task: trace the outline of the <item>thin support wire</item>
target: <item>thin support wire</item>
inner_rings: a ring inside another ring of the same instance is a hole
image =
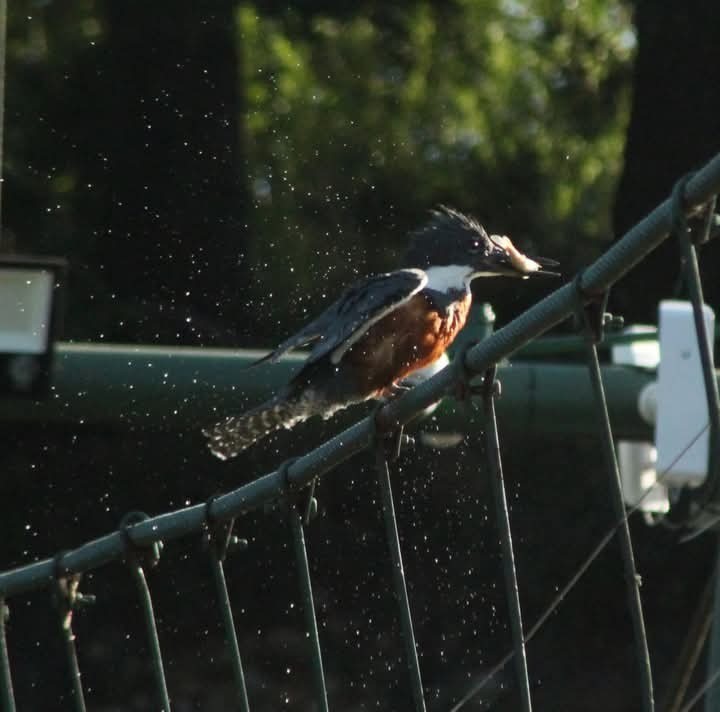
[[[720,399],[717,382],[713,366],[711,341],[705,325],[704,306],[704,299],[696,249],[689,231],[685,214],[685,190],[691,176],[686,176],[678,181],[672,193],[673,215],[673,230],[681,244],[685,280],[692,305],[695,329],[705,388],[710,426],[710,440],[711,444],[708,483],[714,491],[711,495],[717,492],[720,475],[720,457],[717,452],[720,445]],[[708,239],[712,220],[715,212],[716,198],[713,198],[705,208],[706,216],[703,233],[700,237],[700,243]]]
[[[303,608],[312,649],[313,669],[316,691],[316,695],[319,709],[325,712],[329,711],[325,678],[316,616],[308,561],[303,528],[302,517],[294,503],[289,501],[287,509],[288,513],[288,518],[292,533],[301,588],[301,593],[303,601]]]
[[[226,643],[229,649],[236,690],[237,702],[240,710],[246,712],[250,710],[244,673],[228,592],[223,564],[216,554],[211,553],[211,566],[218,596],[225,635]]]
[[[642,706],[643,712],[653,712],[655,708],[651,665],[639,587],[640,583],[635,563],[628,521],[626,517],[621,482],[596,345],[601,339],[605,299],[585,306],[588,296],[584,295],[581,286],[583,273],[579,273],[575,283],[579,302],[579,315],[583,321],[585,336],[587,361],[601,429],[602,448],[610,483],[611,498],[616,518],[622,524],[617,528],[623,563],[628,600],[633,626],[637,660],[640,667]]]
[[[160,703],[162,712],[170,712],[170,704],[156,623],[151,596],[143,568],[136,563],[132,563],[130,568],[140,596],[146,627],[147,636],[150,646],[157,697]]]
[[[701,687],[697,690],[693,696],[682,708],[680,712],[693,712],[695,706],[711,688],[715,686],[720,676],[720,670],[716,670],[713,675],[706,680]]]
[[[142,564],[143,559],[147,560],[151,566],[156,565],[159,560],[162,545],[160,541],[145,549],[141,549],[134,544],[128,531],[129,526],[146,520],[148,515],[138,512],[131,512],[122,519],[120,530],[125,540],[127,562],[140,597],[140,601],[146,628],[146,633],[150,648],[157,699],[162,712],[170,712],[170,704],[156,622],[151,596]]]
[[[6,626],[9,615],[9,609],[5,603],[4,599],[0,598],[0,700],[3,712],[16,712],[12,681],[6,635]]]
[[[226,642],[229,649],[239,708],[242,712],[246,712],[250,710],[244,674],[234,623],[222,561],[215,554],[211,553],[211,566],[218,596],[225,634]]]
[[[720,687],[716,683],[720,669],[718,662],[720,658],[720,622],[718,614],[720,603],[720,535],[716,535],[716,557],[714,571],[714,615],[711,627],[707,659],[707,675],[708,679],[702,691],[706,695],[705,702],[705,712],[716,712],[720,698]],[[701,699],[701,696],[692,699]]]
[[[236,701],[241,712],[249,712],[250,709],[245,678],[233,615],[224,570],[224,561],[230,544],[236,541],[232,534],[234,520],[224,523],[213,523],[211,515],[211,506],[214,498],[210,498],[207,505],[208,533],[208,545],[210,556],[210,562],[221,614],[226,641],[229,651],[236,691]]]
[[[55,584],[53,592],[53,600],[57,609],[60,633],[63,640],[63,648],[66,660],[66,664],[70,677],[73,706],[76,712],[85,712],[86,708],[74,634],[72,628],[73,613],[83,599],[79,592],[80,574],[67,576],[62,574],[62,559],[65,553],[60,551],[55,558]]]
[[[717,704],[720,699],[720,686],[717,682],[720,680],[719,651],[720,644],[718,630],[719,626],[718,619],[718,602],[720,602],[720,545],[718,545],[714,570],[713,594],[714,604],[714,617],[711,630],[709,649],[707,657],[707,678],[689,701],[682,708],[681,712],[690,712],[701,699],[705,697],[704,712],[717,712],[718,708]]]
[[[720,611],[720,535],[716,535],[716,549],[714,573],[714,616],[711,629],[707,659],[707,675],[708,679],[704,688],[705,696],[705,712],[717,712],[720,701],[720,685],[716,684],[720,667],[720,623],[718,611]]]
[[[714,576],[711,576],[704,588],[690,624],[674,670],[670,677],[666,698],[666,702],[661,708],[663,712],[680,712],[684,701],[693,675],[699,661],[709,633],[713,616],[712,608],[714,585]]]
[[[400,619],[402,636],[405,644],[407,660],[416,712],[425,712],[426,709],[421,675],[406,584],[398,531],[391,486],[389,467],[382,441],[377,441],[375,448],[376,466],[381,495],[383,517],[385,525],[392,566],[392,572],[395,594],[400,610]]]
[[[486,452],[498,526],[500,533],[504,577],[507,600],[510,617],[517,680],[524,712],[531,712],[532,708],[526,651],[523,630],[522,617],[509,516],[500,451],[494,400],[496,393],[496,366],[486,371],[483,398]]]

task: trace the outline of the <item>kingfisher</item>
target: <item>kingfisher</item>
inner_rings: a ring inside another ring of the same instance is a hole
[[[449,207],[442,206],[432,211],[429,222],[411,234],[411,241],[401,269],[368,277],[350,286],[319,316],[254,364],[274,362],[291,350],[308,346],[311,350],[298,373],[272,398],[243,414],[230,416],[204,430],[211,452],[220,459],[229,459],[278,429],[289,429],[315,415],[328,419],[340,410],[361,402],[392,397],[403,390],[413,374],[439,360],[465,324],[472,302],[471,283],[475,278],[505,276],[524,278],[558,274],[547,269],[557,266],[557,261],[541,258],[529,258],[518,250],[507,236],[489,235],[478,221]]]

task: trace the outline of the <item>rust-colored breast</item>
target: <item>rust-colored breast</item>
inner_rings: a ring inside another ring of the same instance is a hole
[[[419,293],[372,326],[364,336],[348,351],[343,360],[347,365],[352,366],[362,380],[362,390],[377,395],[413,372],[428,365],[439,358],[455,338],[465,323],[471,303],[471,295],[465,295],[445,310],[439,310],[425,294]]]

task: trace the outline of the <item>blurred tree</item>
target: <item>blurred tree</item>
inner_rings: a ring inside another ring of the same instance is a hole
[[[21,0],[11,5],[8,77],[7,225],[18,235],[19,248],[69,254],[72,262],[72,296],[67,330],[73,338],[164,342],[267,344],[294,326],[360,273],[393,267],[407,237],[434,204],[445,202],[477,214],[492,230],[510,233],[524,248],[561,257],[566,273],[593,254],[609,231],[610,200],[619,169],[634,39],[622,0],[511,2],[507,0],[340,4],[318,1],[297,6],[216,0],[167,4],[76,0],[50,4]],[[492,284],[501,318],[537,299],[537,292],[519,297]]]
[[[427,209],[442,201],[476,213],[491,229],[509,233],[527,248],[559,255],[567,272],[596,251],[595,243],[608,235],[611,194],[619,167],[633,38],[624,6],[618,2],[559,3],[456,0],[450,3],[414,2],[396,6],[365,4],[355,10],[308,14],[302,9],[266,14],[254,3],[241,6],[239,28],[246,55],[244,82],[247,86],[249,150],[255,206],[248,260],[256,271],[252,301],[266,304],[276,318],[256,331],[261,340],[273,339],[274,320],[296,322],[358,273],[392,267],[408,231],[424,220]],[[517,298],[512,290],[494,295],[501,308]],[[534,293],[508,307],[515,312],[537,297]],[[266,285],[282,278],[282,300]]]
[[[615,232],[619,236],[670,194],[674,183],[680,176],[701,165],[720,149],[720,85],[713,78],[713,69],[720,64],[720,6],[698,0],[677,4],[638,0],[635,4],[635,22],[638,40],[638,52],[634,73],[632,114],[628,132],[623,173],[618,186],[614,212]],[[614,299],[616,305],[630,321],[656,321],[658,300],[674,296],[679,273],[679,250],[674,241],[667,241],[618,285]],[[720,308],[720,282],[717,278],[716,267],[720,258],[720,245],[716,242],[703,248],[702,267],[707,301],[716,308]]]

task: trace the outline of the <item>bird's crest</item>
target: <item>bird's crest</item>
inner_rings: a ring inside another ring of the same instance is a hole
[[[424,262],[424,258],[429,254],[442,251],[444,245],[448,245],[448,240],[454,235],[457,239],[458,232],[487,239],[487,233],[483,227],[477,220],[458,211],[448,206],[442,204],[430,211],[431,219],[419,228],[410,233],[410,244],[405,259],[405,264],[411,266],[421,266]]]

